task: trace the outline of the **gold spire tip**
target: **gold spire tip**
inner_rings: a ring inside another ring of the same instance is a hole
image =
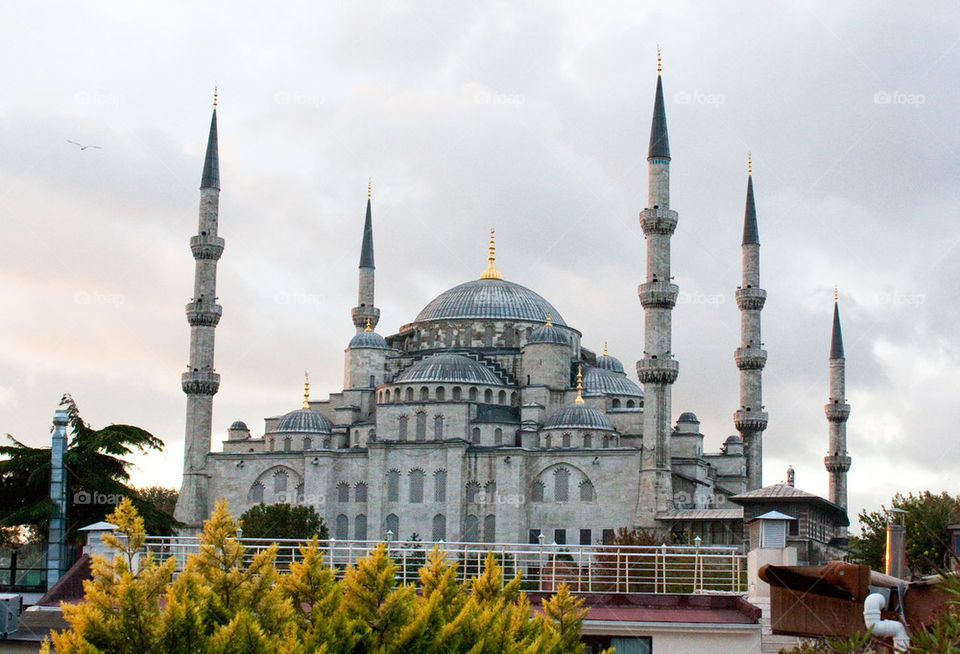
[[[748,151],[748,175],[752,175],[752,155],[750,151]]]
[[[368,200],[371,199],[372,195],[372,178],[368,178],[368,185],[367,194]]]
[[[502,275],[497,269],[494,264],[495,258],[495,240],[494,238],[495,230],[491,228],[488,250],[488,266],[481,274],[480,279],[502,279]]]
[[[657,68],[658,76],[662,71],[662,64],[661,49],[659,45],[657,47]]]
[[[602,354],[604,357],[608,356],[608,350],[607,343],[605,340]]]
[[[368,317],[366,320],[366,325],[364,331],[368,332],[372,331],[370,318]]]
[[[835,285],[834,290],[834,300],[836,304],[838,301],[838,289],[837,285]]]
[[[305,376],[304,393],[303,395],[304,399],[302,409],[309,410],[309,374],[305,370]]]
[[[218,100],[218,85],[215,83],[214,95],[213,100],[213,108],[215,109],[217,108]]]
[[[584,404],[584,401],[582,397],[582,365],[578,365],[577,382],[577,396],[575,400],[575,404]]]
[[[550,313],[548,311],[545,326],[549,327],[552,326],[552,318]]]

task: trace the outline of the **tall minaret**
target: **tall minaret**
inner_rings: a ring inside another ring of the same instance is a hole
[[[368,182],[368,193],[359,267],[359,282],[358,305],[351,310],[352,319],[358,333],[362,332],[368,324],[372,329],[376,327],[380,316],[380,310],[374,306],[375,276],[372,224],[372,211],[371,207],[372,183]]]
[[[640,476],[640,492],[636,520],[638,527],[657,530],[656,513],[673,508],[673,500],[670,445],[672,400],[671,389],[678,375],[678,364],[672,354],[672,311],[677,299],[678,287],[671,282],[670,241],[678,222],[677,213],[669,208],[669,174],[670,156],[662,85],[660,55],[658,48],[658,75],[648,154],[648,206],[640,213],[640,221],[646,240],[646,282],[639,286],[639,296],[644,312],[644,358],[637,362],[638,377],[644,387],[643,445]]]
[[[766,291],[760,288],[759,256],[760,248],[752,178],[752,163],[748,154],[748,178],[742,242],[742,284],[736,292],[736,300],[741,313],[741,342],[735,353],[735,360],[740,372],[740,407],[734,414],[734,423],[744,442],[746,458],[747,491],[758,489],[762,484],[762,434],[768,423],[768,414],[763,411],[762,396],[762,371],[766,363],[767,353],[761,346],[761,313],[766,297]]]
[[[851,466],[851,459],[846,448],[846,424],[850,411],[850,406],[845,399],[845,363],[837,295],[836,289],[834,295],[835,300],[829,362],[830,377],[829,382],[829,402],[824,406],[829,428],[829,450],[824,462],[829,475],[829,501],[847,509],[847,472]]]
[[[216,107],[217,97],[215,92],[214,105],[201,181],[198,234],[189,240],[195,263],[195,282],[193,298],[186,306],[187,319],[191,329],[188,371],[182,375],[182,387],[187,396],[184,469],[182,485],[174,516],[187,525],[188,532],[201,528],[211,509],[207,491],[206,460],[211,448],[213,396],[218,392],[220,377],[214,370],[214,346],[215,330],[222,313],[222,307],[216,301],[216,282],[217,264],[224,247],[224,240],[217,235],[220,185],[219,174]]]

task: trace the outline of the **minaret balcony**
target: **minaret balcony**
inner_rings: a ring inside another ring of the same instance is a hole
[[[644,309],[651,308],[672,309],[676,304],[678,293],[678,285],[667,282],[653,281],[644,283],[638,286],[638,293],[641,304]]]
[[[678,376],[679,368],[679,363],[675,359],[669,358],[654,358],[649,356],[638,361],[636,365],[638,377],[641,383],[651,383],[670,384],[674,383]]]
[[[220,375],[210,370],[195,370],[184,373],[181,378],[182,388],[185,393],[189,395],[215,395],[219,389]]]
[[[376,307],[371,305],[369,306],[359,306],[351,308],[351,315],[354,325],[361,330],[365,328],[368,318],[370,322],[371,329],[375,329],[379,321],[381,310]]]
[[[828,472],[833,473],[846,473],[851,467],[852,460],[850,456],[846,455],[834,455],[832,456],[826,456],[824,459],[825,466]]]
[[[737,367],[741,370],[762,370],[765,366],[767,359],[767,351],[759,348],[737,348],[734,354]]]
[[[850,405],[844,402],[829,403],[824,406],[826,416],[829,422],[846,422],[850,413]]]
[[[766,290],[754,287],[742,287],[737,290],[735,295],[738,306],[740,310],[761,310],[764,306],[767,295]]]
[[[757,432],[761,432],[765,430],[768,424],[768,413],[761,411],[753,411],[743,408],[736,411],[733,416],[735,428],[742,433]]]
[[[677,211],[656,207],[654,208],[646,208],[640,212],[640,221],[641,227],[645,235],[657,234],[662,235],[672,235],[677,227],[678,219]]]
[[[200,301],[194,301],[186,304],[186,311],[188,322],[191,326],[207,326],[216,327],[222,315],[222,305],[216,304],[204,303]]]
[[[219,260],[222,254],[225,243],[224,239],[220,237],[206,234],[192,236],[190,240],[190,245],[194,258],[198,260]]]

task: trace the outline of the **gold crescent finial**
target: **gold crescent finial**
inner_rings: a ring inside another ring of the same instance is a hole
[[[582,366],[578,364],[577,383],[577,396],[575,400],[575,404],[584,404],[584,401],[582,397]]]
[[[545,326],[549,327],[552,326],[552,320],[551,315],[548,311]]]
[[[304,399],[302,409],[306,410],[310,410],[309,401],[309,374],[305,370],[305,376],[304,393],[303,395]]]
[[[657,47],[657,68],[658,76],[662,71],[662,64],[661,49],[659,45]]]
[[[605,340],[602,354],[604,357],[608,356],[608,352],[607,343]]]
[[[368,178],[368,190],[367,194],[369,200],[372,196],[372,178]]]
[[[834,300],[836,304],[838,301],[838,289],[837,285],[835,285],[834,290]]]
[[[495,242],[494,238],[495,230],[491,228],[488,250],[488,266],[481,274],[480,279],[502,279],[502,275],[497,269],[494,264],[495,258]]]
[[[213,108],[215,109],[217,108],[218,100],[218,86],[215,82],[214,98],[213,99]]]
[[[748,175],[752,175],[752,154],[749,150],[748,153]]]
[[[366,320],[366,325],[364,331],[368,332],[372,331],[370,318],[368,317]]]

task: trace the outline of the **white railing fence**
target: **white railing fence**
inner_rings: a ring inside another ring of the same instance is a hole
[[[577,545],[539,544],[387,541],[388,550],[397,567],[396,576],[398,583],[419,584],[419,570],[426,562],[428,552],[437,546],[450,561],[458,564],[458,580],[465,581],[482,573],[487,553],[493,553],[502,569],[505,582],[521,572],[523,590],[552,592],[563,582],[575,593],[743,593],[746,589],[746,557],[734,547]],[[341,540],[329,539],[321,542],[325,565],[334,570],[339,578],[345,569],[377,547],[380,541]],[[148,537],[144,550],[161,559],[176,557],[178,572],[182,570],[188,556],[199,551],[201,541],[195,537]],[[262,539],[240,538],[247,560],[274,543],[278,545],[275,563],[278,569],[287,570],[291,562],[303,559],[299,549],[309,541],[285,539]]]

